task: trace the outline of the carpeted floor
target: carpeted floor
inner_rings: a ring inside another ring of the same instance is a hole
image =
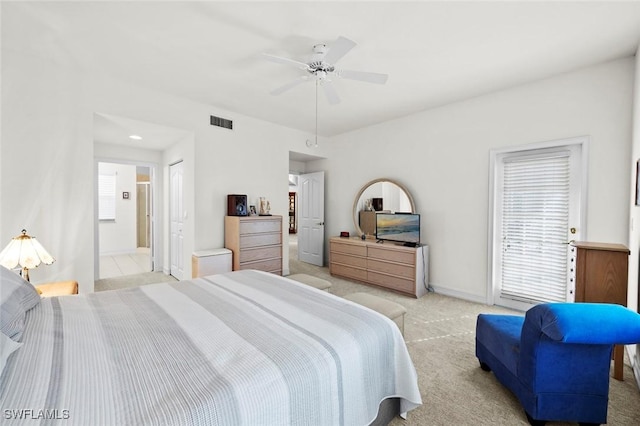
[[[136,287],[142,285],[173,281],[178,281],[173,277],[160,272],[146,272],[143,273],[103,279],[94,281],[94,291],[100,291],[113,290],[131,287]]]
[[[405,340],[418,374],[423,405],[409,413],[406,421],[398,417],[391,422],[391,426],[462,425],[528,425],[526,417],[516,398],[498,382],[492,374],[482,371],[475,356],[475,321],[479,313],[517,313],[504,308],[479,304],[431,293],[419,299],[415,299],[374,287],[330,276],[328,269],[297,261],[297,246],[294,238],[290,247],[290,274],[306,273],[332,281],[331,293],[340,296],[356,292],[366,292],[387,298],[403,305],[407,310],[405,321]],[[640,394],[628,359],[625,354],[624,382],[611,379],[608,424],[615,426],[640,425]],[[123,288],[128,286],[170,281],[174,278],[158,273],[146,273],[136,277],[134,282],[128,277],[96,281],[96,291]],[[549,425],[565,426],[565,423],[549,423]]]
[[[410,412],[406,421],[398,417],[391,422],[391,426],[506,425],[528,425],[525,414],[515,397],[497,381],[493,374],[482,371],[475,355],[475,324],[478,313],[492,313],[523,314],[504,308],[474,303],[430,292],[419,300],[384,290],[331,276],[327,267],[320,267],[297,261],[297,243],[293,238],[290,250],[290,274],[305,273],[317,276],[332,282],[331,293],[341,296],[355,292],[368,292],[395,301],[408,309],[405,318],[405,339],[418,374],[423,405]],[[640,394],[628,358],[625,354],[624,381],[610,380],[610,393],[608,417],[608,424],[615,426],[640,425]],[[550,426],[562,426],[570,424],[549,422]]]

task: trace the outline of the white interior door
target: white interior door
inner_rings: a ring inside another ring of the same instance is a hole
[[[494,304],[525,310],[537,303],[573,301],[575,290],[573,279],[573,260],[568,241],[584,239],[583,216],[585,200],[583,178],[586,174],[582,144],[570,139],[563,144],[539,149],[505,152],[497,155],[494,162],[493,200],[492,273],[491,278]]]
[[[316,173],[303,174],[299,176],[298,184],[299,186],[299,206],[298,247],[298,260],[320,266],[323,266],[324,241],[324,172],[314,172]]]
[[[184,220],[183,183],[183,163],[180,162],[170,166],[170,263],[170,274],[179,280],[183,280],[184,270],[184,238],[183,234]]]

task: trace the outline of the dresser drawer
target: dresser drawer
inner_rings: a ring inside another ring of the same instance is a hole
[[[366,269],[361,269],[342,265],[334,263],[330,263],[330,272],[332,275],[336,275],[355,279],[357,280],[366,281],[367,277],[367,273]]]
[[[254,221],[250,220],[240,221],[240,234],[249,234],[262,233],[277,232],[281,232],[281,220],[280,219],[276,220],[256,220]]]
[[[330,262],[334,263],[338,263],[349,266],[353,266],[363,268],[365,268],[367,264],[366,258],[362,257],[352,256],[340,253],[334,252],[330,252]]]
[[[387,260],[387,261],[404,263],[411,265],[415,265],[415,259],[416,257],[415,250],[410,251],[396,250],[391,250],[368,246],[367,256],[371,258]]]
[[[239,254],[239,263],[254,262],[260,260],[278,258],[282,258],[282,247],[278,245],[279,246],[268,246],[241,250]]]
[[[281,233],[273,233],[271,234],[265,234],[243,235],[240,236],[240,249],[245,249],[247,248],[281,244],[281,240],[282,236]]]
[[[405,265],[403,264],[386,262],[372,259],[367,259],[366,265],[368,270],[375,272],[380,272],[384,273],[398,276],[404,278],[410,279],[414,279],[415,274],[415,270],[414,266]]]
[[[281,271],[282,267],[282,258],[274,258],[276,259],[260,260],[260,261],[241,263],[240,266],[240,270],[253,269],[269,272]]]
[[[367,255],[367,247],[363,244],[353,244],[343,243],[332,241],[330,243],[330,250],[331,252],[363,256],[363,257]]]
[[[392,289],[403,292],[413,294],[415,290],[415,281],[411,279],[405,279],[397,277],[369,271],[367,274],[367,281],[371,283],[379,285],[387,288]]]

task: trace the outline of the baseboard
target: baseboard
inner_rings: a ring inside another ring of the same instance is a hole
[[[482,304],[487,304],[486,296],[481,296],[447,288],[431,284],[431,287],[435,293],[460,299]]]

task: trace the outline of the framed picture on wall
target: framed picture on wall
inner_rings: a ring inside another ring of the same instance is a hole
[[[640,206],[640,160],[637,160],[636,165],[636,174],[635,203],[636,206]]]
[[[130,198],[129,194],[130,196],[129,192],[123,192],[122,194],[122,198],[124,199],[128,199]]]

